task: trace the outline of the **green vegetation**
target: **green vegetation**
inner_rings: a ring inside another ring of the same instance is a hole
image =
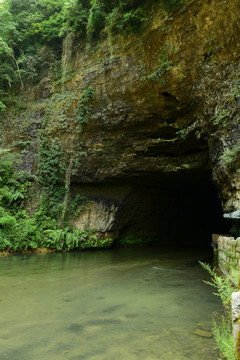
[[[239,143],[235,145],[230,149],[226,150],[220,158],[220,159],[224,165],[231,165],[233,161],[235,161],[240,150],[240,142],[237,142]]]
[[[39,80],[41,72],[47,67],[58,69],[62,54],[62,42],[70,33],[74,34],[76,45],[80,42],[93,44],[111,34],[119,33],[127,35],[131,32],[140,32],[147,21],[153,4],[157,4],[168,12],[172,12],[184,2],[184,0],[151,0],[147,2],[140,0],[116,0],[112,1],[104,0],[27,0],[23,1],[15,0],[3,0],[0,5],[0,88],[8,93],[10,89],[16,91],[18,87],[24,87],[25,83]],[[159,71],[165,73],[170,65],[163,55],[162,64]],[[6,92],[0,103],[0,111],[4,111],[7,100]]]
[[[39,202],[39,206],[33,210],[31,215],[24,209],[27,201],[33,197],[37,186],[36,179],[17,169],[19,162],[17,157],[9,151],[0,149],[0,250],[17,251],[32,249],[39,247],[45,247],[57,250],[69,249],[92,247],[103,247],[111,245],[112,239],[98,239],[95,229],[79,230],[69,225],[68,219],[59,225],[59,220],[63,206],[64,192],[64,187],[59,178],[59,174],[62,174],[63,169],[60,165],[61,161],[61,153],[57,144],[48,147],[44,143],[41,152],[41,157],[37,179],[42,187],[42,191]],[[83,210],[86,203],[86,199],[77,195],[74,200],[70,202],[68,215],[72,216],[73,211],[76,216]]]
[[[184,139],[187,133],[187,126],[184,127],[184,128],[176,132],[177,138]]]
[[[224,110],[220,111],[218,115],[214,121],[214,125],[218,125],[220,124],[224,126],[226,126],[228,122],[228,118],[230,114],[230,111],[227,109],[222,109]]]
[[[83,126],[87,123],[92,110],[95,93],[94,88],[88,87],[82,93],[80,97],[73,93],[65,92],[53,94],[51,99],[47,101],[45,115],[42,127],[38,134],[38,154],[36,176],[30,177],[19,169],[18,157],[8,150],[0,150],[0,250],[18,251],[42,247],[52,248],[58,250],[90,247],[107,246],[111,243],[111,239],[99,239],[95,236],[96,231],[92,229],[80,231],[70,224],[70,220],[79,215],[84,209],[87,203],[87,199],[79,195],[72,198],[70,192],[71,177],[80,165],[81,161],[81,156],[86,155],[81,149],[81,141],[80,137]],[[60,135],[70,131],[69,144],[63,144]],[[20,149],[29,145],[29,141],[18,141],[13,147]],[[72,116],[68,116],[68,111],[72,111]],[[56,129],[56,117],[58,125]],[[76,131],[71,131],[72,127]]]
[[[93,105],[93,101],[95,96],[95,92],[93,88],[91,87],[87,87],[83,92],[77,104],[76,113],[75,111],[76,122],[78,126],[78,132],[81,133],[83,124],[85,124],[88,122],[88,118],[91,113]]]
[[[31,184],[30,180],[26,173],[19,171],[15,171],[14,166],[16,166],[17,158],[7,150],[0,149],[0,250],[7,249],[17,250],[19,248],[24,249],[29,243],[31,247],[35,247],[35,238],[36,224],[29,217],[27,213],[24,209],[24,203],[25,197]]]
[[[64,156],[60,144],[53,142],[51,145],[46,138],[43,138],[39,149],[38,172],[37,171],[39,185],[44,189],[44,195],[41,196],[46,196],[46,201],[48,210],[54,212],[55,217],[60,214],[61,210],[62,198],[64,194],[64,186],[62,180],[64,177],[65,169]]]
[[[90,247],[107,246],[112,243],[112,239],[98,239],[93,229],[81,231],[74,228],[70,220],[81,213],[87,204],[87,199],[80,196],[72,197],[70,190],[71,180],[81,165],[82,156],[86,156],[86,150],[82,148],[81,137],[82,132],[89,119],[94,104],[95,92],[91,86],[86,87],[81,95],[64,87],[65,82],[70,79],[73,68],[71,61],[72,52],[77,46],[86,47],[93,47],[100,41],[113,34],[120,34],[126,36],[131,32],[140,33],[151,18],[155,3],[168,14],[177,9],[184,0],[113,0],[3,0],[0,5],[0,113],[4,113],[10,105],[13,116],[9,121],[3,116],[2,121],[18,122],[20,135],[17,141],[13,142],[11,151],[0,149],[0,250],[17,251],[42,247],[52,248],[57,250]],[[54,82],[54,89],[49,90],[49,97],[30,105],[26,100],[24,90],[21,96],[19,90],[30,87],[44,76],[48,68],[48,74]],[[21,153],[31,148],[34,144],[37,148],[36,169],[34,177],[20,170],[20,158],[13,154],[13,149]],[[149,79],[154,80],[159,78],[163,82],[167,82],[167,73],[171,70],[172,64],[168,58],[167,50],[165,48],[160,55],[158,65]],[[37,123],[37,113],[44,113],[43,124]],[[34,141],[29,133],[29,126],[35,124]]]
[[[231,75],[232,78],[228,86],[227,91],[223,94],[220,106],[217,112],[213,121],[213,125],[216,125],[224,130],[228,125],[230,123],[231,119],[233,119],[238,121],[238,119],[236,119],[236,110],[239,106],[240,90],[240,73],[238,72],[233,72]]]
[[[213,327],[212,331],[215,339],[222,355],[223,355],[226,360],[236,360],[237,358],[234,348],[234,343],[232,331],[231,320],[231,294],[235,291],[237,291],[229,277],[226,277],[222,275],[219,275],[216,269],[211,269],[210,265],[200,262],[200,263],[205,270],[207,270],[211,277],[211,281],[205,281],[205,283],[212,286],[217,290],[214,294],[220,297],[225,310],[223,314],[217,314],[213,322]],[[237,270],[232,270],[230,275],[235,280],[234,282],[239,285],[239,274]]]
[[[40,247],[46,247],[59,250],[66,249],[107,246],[111,243],[112,239],[99,239],[95,236],[96,231],[92,229],[81,231],[73,227],[74,217],[79,216],[87,204],[87,199],[79,195],[72,197],[70,191],[71,177],[81,165],[81,157],[86,155],[81,146],[81,133],[84,126],[88,121],[94,103],[95,93],[94,88],[86,87],[80,96],[72,92],[63,91],[59,93],[54,93],[51,98],[45,101],[45,113],[42,126],[37,135],[38,149],[35,176],[30,178],[24,173],[18,170],[19,166],[17,159],[9,150],[0,150],[0,250],[18,251]],[[23,151],[32,145],[28,140],[23,141],[13,142],[14,148]],[[29,122],[25,125],[25,117],[22,125],[24,134]],[[67,133],[67,141],[63,141],[62,137]],[[27,117],[31,116],[31,109]]]
[[[61,224],[63,223],[66,217],[68,208],[70,201],[70,191],[71,177],[75,172],[81,161],[81,157],[87,155],[82,149],[81,144],[80,137],[84,124],[86,124],[91,113],[93,105],[93,101],[95,97],[95,92],[93,88],[89,87],[84,90],[78,101],[75,113],[75,125],[71,139],[71,143],[65,151],[66,163],[65,174],[64,178],[65,180],[64,184],[65,192],[63,204],[63,208],[61,216]]]
[[[139,237],[127,236],[119,239],[116,243],[117,245],[122,246],[136,245],[143,244],[150,244],[155,242],[158,240],[155,238],[145,238]]]
[[[234,349],[234,341],[232,333],[231,321],[230,318],[227,318],[223,316],[220,316],[219,318],[213,321],[213,334],[216,341],[218,345],[220,351],[223,355],[225,360],[237,360],[237,358]]]
[[[168,72],[170,72],[173,66],[173,64],[168,58],[167,50],[165,49],[161,51],[157,65],[153,70],[146,78],[147,80],[151,80],[157,82],[160,78],[160,82],[162,86],[166,85],[168,80],[167,81],[167,76]]]

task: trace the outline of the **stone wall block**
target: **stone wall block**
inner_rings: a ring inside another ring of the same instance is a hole
[[[240,253],[240,238],[237,238],[236,241],[236,251]]]
[[[235,350],[237,354],[237,359],[240,359],[240,291],[236,292],[235,291],[232,295],[232,321],[233,333],[235,348]]]

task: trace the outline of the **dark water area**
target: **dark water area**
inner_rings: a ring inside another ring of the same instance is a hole
[[[204,360],[217,360],[218,356],[214,339],[193,334],[196,329],[211,331],[213,312],[221,310],[219,299],[212,294],[212,289],[202,281],[208,277],[197,261],[212,262],[211,251],[201,250],[164,249],[157,247],[143,247],[73,253],[41,255],[25,255],[0,258],[0,282],[1,286],[0,301],[0,360],[156,360]]]

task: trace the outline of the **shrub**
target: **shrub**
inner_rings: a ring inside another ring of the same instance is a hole
[[[105,23],[106,14],[104,10],[103,4],[99,1],[95,1],[90,10],[88,18],[87,31],[87,37],[89,41],[91,41],[99,39],[101,30],[103,30]]]
[[[223,315],[219,314],[213,321],[213,327],[212,331],[215,339],[219,348],[221,353],[225,356],[226,360],[237,360],[236,354],[234,348],[234,343],[231,324],[231,294],[237,290],[234,286],[232,282],[229,277],[226,277],[217,273],[216,269],[211,269],[210,265],[200,262],[200,263],[205,270],[207,270],[211,277],[211,281],[205,281],[205,283],[212,286],[217,290],[213,294],[220,297],[225,310],[225,312]],[[237,285],[239,282],[239,273],[232,268],[231,274]]]

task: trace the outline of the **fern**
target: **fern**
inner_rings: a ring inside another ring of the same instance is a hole
[[[12,248],[12,244],[11,243],[4,235],[1,230],[1,227],[0,230],[0,250],[10,250]]]
[[[227,277],[225,277],[218,275],[215,269],[212,269],[210,265],[202,262],[199,262],[204,269],[208,271],[208,272],[211,276],[211,281],[203,281],[207,284],[210,285],[216,289],[218,290],[214,294],[214,295],[219,296],[225,308],[229,308],[231,301],[231,294],[236,290],[233,285],[232,281]]]
[[[0,189],[0,203],[6,203],[4,204],[12,202],[13,198],[13,195],[10,190],[9,187],[5,186],[1,188]]]
[[[0,218],[0,227],[7,229],[15,228],[16,226],[16,221],[15,217],[14,217],[10,215],[7,214],[1,217]]]
[[[232,333],[231,323],[231,319],[227,319],[223,316],[221,316],[219,320],[220,321],[213,320],[213,327],[212,331],[215,339],[218,345],[220,351],[224,356],[227,360],[237,360],[236,354],[234,350],[234,341]]]
[[[213,327],[212,331],[215,339],[222,355],[224,356],[226,360],[237,360],[234,348],[234,341],[232,332],[231,319],[231,310],[230,306],[231,302],[231,295],[236,289],[233,285],[232,281],[227,277],[224,277],[217,274],[216,270],[211,268],[209,264],[199,262],[204,269],[207,270],[211,277],[211,281],[203,281],[207,284],[211,285],[218,291],[213,294],[220,297],[223,305],[225,309],[225,315],[219,315],[218,321],[213,320]],[[231,271],[232,277],[238,277],[239,273],[235,271]]]

